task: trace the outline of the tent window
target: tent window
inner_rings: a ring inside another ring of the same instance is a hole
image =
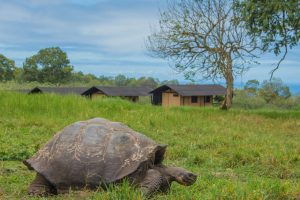
[[[210,96],[205,96],[205,103],[210,103],[211,99],[210,100]]]
[[[192,96],[191,99],[192,104],[193,103],[197,103],[198,101],[198,100],[197,96]]]

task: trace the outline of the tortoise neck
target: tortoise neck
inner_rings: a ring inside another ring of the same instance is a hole
[[[169,169],[170,168],[162,164],[160,164],[155,167],[161,174],[168,183],[170,186],[172,182],[175,181],[176,181],[176,179],[173,175]]]

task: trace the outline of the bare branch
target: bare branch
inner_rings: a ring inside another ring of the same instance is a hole
[[[272,71],[271,69],[270,75],[271,73],[270,78],[270,82],[272,79],[275,71],[278,70],[280,65],[285,58],[288,52],[287,40],[286,36],[287,38],[287,31],[285,23],[286,17],[284,10],[282,13],[282,23],[283,35],[284,49],[284,53],[280,60],[279,61],[276,66]]]
[[[274,72],[279,69],[280,65],[284,59],[285,59],[288,52],[287,44],[286,46],[285,44],[284,53],[284,54],[279,61],[274,69],[272,69],[270,73],[271,75],[270,76],[270,80],[269,78],[270,82],[273,78]]]

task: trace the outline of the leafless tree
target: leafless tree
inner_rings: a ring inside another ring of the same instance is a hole
[[[248,36],[244,28],[243,23],[237,16],[233,8],[233,1],[229,0],[182,0],[180,1],[169,2],[166,10],[160,13],[159,30],[153,30],[146,42],[147,48],[153,56],[160,57],[168,60],[175,69],[184,74],[186,78],[198,76],[208,79],[216,80],[221,78],[226,80],[226,97],[221,107],[223,109],[229,109],[232,105],[234,77],[239,74],[243,73],[248,67],[250,63],[254,61],[257,45],[254,39]]]

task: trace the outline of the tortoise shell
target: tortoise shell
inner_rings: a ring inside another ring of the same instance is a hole
[[[138,176],[132,176],[133,179],[142,178],[148,168],[150,168],[154,165],[162,162],[166,146],[158,144],[151,139],[139,133],[134,131],[122,123],[114,122],[101,118],[95,118],[86,121],[82,121],[74,123],[66,127],[61,131],[54,135],[52,139],[32,157],[23,163],[30,169],[34,170],[41,174],[50,182],[58,188],[62,188],[74,186],[77,187],[86,187],[84,186],[95,187],[104,184],[116,182],[127,176],[130,176],[139,170]],[[133,182],[138,182],[138,180],[133,180]]]

